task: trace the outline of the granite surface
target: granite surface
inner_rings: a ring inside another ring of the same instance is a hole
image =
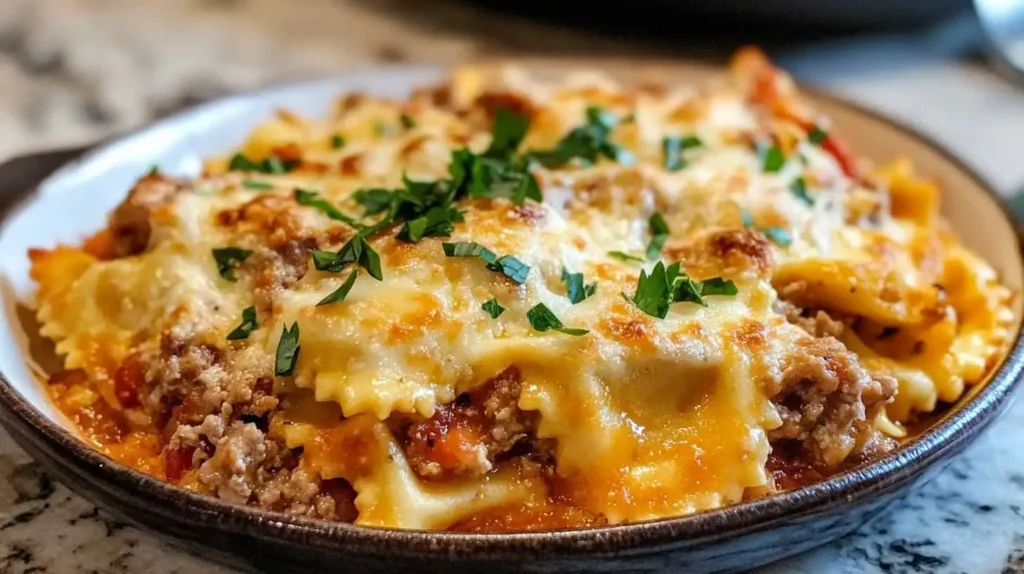
[[[0,0],[0,158],[35,149],[82,142],[129,129],[198,101],[262,85],[392,62],[454,62],[497,54],[621,54],[666,56],[684,51],[679,45],[616,38],[484,12],[458,2],[443,0],[305,0],[297,11],[297,3],[267,0]],[[1007,193],[1024,184],[1024,89],[997,78],[974,56],[977,38],[969,25],[958,23],[914,34],[860,37],[776,50],[774,56],[801,77],[898,116],[952,147]],[[1024,417],[1024,404],[1018,404],[944,473],[864,529],[836,543],[768,568],[764,572],[852,573],[857,572],[1024,573]],[[150,574],[223,571],[113,519],[50,479],[0,430],[0,573],[143,572]]]

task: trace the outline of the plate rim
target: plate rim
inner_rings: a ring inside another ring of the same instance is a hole
[[[667,543],[710,537],[736,537],[770,529],[778,522],[816,515],[878,495],[914,480],[936,462],[965,448],[1005,410],[1020,384],[1024,365],[1024,326],[1019,326],[1000,365],[990,373],[984,387],[934,423],[927,431],[892,452],[861,467],[838,473],[823,481],[763,498],[688,515],[593,528],[511,533],[461,533],[369,527],[297,516],[229,503],[213,497],[196,494],[144,474],[106,457],[35,408],[0,371],[0,421],[21,445],[24,441],[50,454],[61,466],[126,495],[125,503],[139,505],[172,521],[199,521],[199,525],[304,547],[339,552],[348,547],[376,556],[433,557],[440,556],[533,559],[567,558],[584,555],[594,557],[630,550],[652,550]],[[0,215],[0,229],[47,183],[113,147],[199,113],[221,106],[363,74],[377,75],[451,71],[455,66],[419,65],[358,66],[341,73],[298,82],[286,82],[223,97],[181,111],[127,133],[102,140],[98,146],[65,164],[34,186],[3,200],[14,206]],[[1022,227],[1003,197],[973,167],[935,139],[903,121],[820,88],[799,84],[801,92],[879,121],[921,143],[972,180],[996,204],[1005,222],[1013,228],[1017,245],[1013,251],[1024,261]],[[635,58],[554,58],[478,59],[474,65],[521,64],[528,66],[563,65],[579,68],[605,68],[632,64],[639,78],[647,71],[692,69],[721,70],[714,65],[653,59],[637,66]]]

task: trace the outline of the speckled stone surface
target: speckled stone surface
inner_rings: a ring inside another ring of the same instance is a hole
[[[129,129],[198,101],[262,85],[390,62],[457,62],[484,55],[511,54],[667,54],[665,46],[614,40],[478,11],[453,0],[304,0],[301,12],[294,1],[261,0],[0,0],[0,158],[26,151],[81,142]],[[971,34],[955,26],[909,36],[880,36],[819,44],[773,55],[801,77],[898,116],[951,147],[1005,192],[1024,185],[1024,90],[993,76],[980,62],[966,63],[958,55]],[[767,573],[1024,573],[1024,403],[1019,404],[933,482],[917,491],[883,517],[842,541],[762,570]],[[0,430],[0,573],[136,572],[150,574],[202,572],[217,574],[225,571],[114,520],[49,478]]]

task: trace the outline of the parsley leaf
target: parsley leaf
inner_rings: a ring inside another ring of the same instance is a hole
[[[146,177],[152,177],[160,175],[160,169],[158,165],[154,164],[150,168],[148,172],[146,173]]]
[[[738,294],[738,289],[732,280],[725,280],[720,277],[715,277],[704,280],[701,284],[701,295],[705,296],[714,295],[718,295],[733,296]]]
[[[405,113],[400,114],[400,120],[402,127],[406,130],[412,129],[416,126],[416,122],[414,121],[412,117]]]
[[[761,151],[762,168],[765,173],[774,173],[779,171],[785,164],[786,160],[781,150],[775,145],[763,147]]]
[[[745,227],[751,228],[763,234],[770,240],[783,247],[789,246],[792,242],[792,238],[790,234],[785,228],[777,227],[762,228],[757,226],[749,212],[745,210],[741,210],[741,217]]]
[[[670,235],[670,231],[661,213],[655,212],[649,217],[649,228],[652,237],[647,247],[646,255],[648,260],[655,260],[659,258],[661,250]]]
[[[664,264],[659,261],[649,275],[645,270],[641,270],[636,289],[632,298],[628,300],[634,303],[637,308],[650,315],[659,318],[665,318],[672,300],[672,287],[669,282]]]
[[[786,247],[792,244],[792,237],[786,229],[779,227],[773,227],[769,228],[764,228],[759,230],[773,242],[783,247]]]
[[[344,214],[337,208],[326,200],[319,197],[319,193],[301,188],[296,188],[294,192],[294,196],[297,203],[301,205],[312,207],[317,209],[332,219],[345,223],[357,229],[361,229],[362,225],[353,218]]]
[[[424,216],[411,220],[406,220],[397,237],[402,240],[415,243],[424,237],[442,236],[446,237],[451,235],[455,221],[461,221],[462,214],[453,206],[439,206],[430,209]]]
[[[284,161],[272,154],[267,156],[264,160],[257,162],[253,160],[241,153],[237,153],[230,161],[228,167],[229,171],[239,171],[260,172],[270,174],[282,174],[293,170],[301,163],[298,161],[290,160]]]
[[[566,285],[567,289],[567,297],[573,304],[577,304],[596,293],[597,285],[596,281],[588,285],[584,284],[584,278],[583,273],[571,273],[563,267],[561,278]]]
[[[554,330],[572,336],[580,336],[589,333],[589,330],[578,328],[566,328],[550,309],[546,307],[543,303],[539,303],[527,312],[527,318],[532,328],[540,332],[544,332],[550,330]]]
[[[481,304],[483,305],[480,307],[494,319],[497,319],[500,315],[504,313],[505,308],[499,304],[495,298],[493,298]]]
[[[379,281],[383,278],[379,255],[366,240],[362,233],[358,233],[347,241],[337,253],[319,250],[309,250],[315,266],[318,271],[339,272],[348,264],[356,262],[365,269],[373,277]]]
[[[227,340],[238,340],[245,339],[258,327],[257,322],[256,310],[253,305],[243,310],[242,315],[242,321],[240,325],[230,332],[227,336]]]
[[[455,243],[441,243],[445,254],[449,257],[478,257],[486,262],[488,269],[504,274],[517,284],[524,284],[531,268],[516,257],[509,255],[505,255],[499,258],[494,252],[475,242],[457,242]]]
[[[358,203],[364,207],[365,211],[363,217],[368,217],[388,211],[392,204],[395,191],[393,190],[381,188],[363,188],[355,191],[352,197]]]
[[[515,152],[527,133],[529,125],[529,117],[516,114],[506,108],[502,108],[497,111],[492,128],[492,142],[482,156],[489,158],[504,159],[510,159]]]
[[[638,262],[642,263],[645,261],[643,258],[636,256],[620,251],[609,251],[607,255],[621,261],[626,262]]]
[[[828,137],[827,133],[822,127],[815,125],[808,134],[808,141],[813,144],[818,145],[822,144]]]
[[[814,200],[808,193],[805,179],[802,177],[798,177],[791,183],[790,188],[791,192],[798,198],[803,201],[809,206],[813,206]]]
[[[488,268],[494,271],[501,272],[514,282],[520,285],[524,284],[530,271],[530,267],[516,257],[509,255],[504,255],[495,262],[488,265]]]
[[[299,344],[299,327],[296,321],[291,328],[283,327],[281,336],[276,350],[275,373],[278,376],[292,376],[301,347]]]
[[[695,136],[688,136],[682,137],[670,136],[663,139],[662,145],[664,156],[664,166],[667,171],[678,171],[686,167],[686,162],[683,156],[683,152],[688,149],[702,146],[704,142]]]
[[[345,145],[346,141],[340,134],[335,134],[331,136],[330,144],[333,149],[340,149]]]
[[[622,297],[645,313],[658,318],[665,318],[671,304],[677,302],[691,302],[703,306],[708,306],[702,297],[712,295],[735,295],[739,292],[733,281],[717,277],[708,279],[702,282],[695,281],[681,270],[681,264],[677,262],[667,267],[660,260],[649,274],[642,270],[632,299],[623,292]]]
[[[531,151],[528,156],[549,168],[561,167],[576,158],[585,166],[593,165],[601,156],[624,165],[631,165],[635,159],[630,151],[609,140],[612,131],[619,122],[615,115],[598,107],[589,107],[586,111],[586,123],[573,129],[551,149]]]
[[[496,254],[480,244],[473,242],[458,242],[456,243],[442,243],[443,251],[447,257],[478,257],[489,264],[494,263],[497,258]]]
[[[353,270],[340,287],[317,303],[316,306],[322,306],[337,302],[343,302],[352,288],[358,275],[358,269],[353,269]]]
[[[272,183],[250,180],[246,180],[241,183],[244,188],[256,191],[264,191],[272,189],[274,187]]]
[[[217,264],[219,274],[227,281],[235,282],[236,278],[233,273],[235,268],[240,265],[251,255],[252,251],[234,247],[228,247],[211,250],[214,259]]]

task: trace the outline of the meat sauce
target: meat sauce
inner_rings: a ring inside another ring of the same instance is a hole
[[[593,527],[607,524],[603,516],[573,505],[571,490],[554,474],[550,459],[536,456],[538,448],[530,441],[521,411],[512,417],[505,408],[518,392],[519,372],[512,367],[471,393],[465,393],[452,403],[439,408],[435,416],[406,428],[405,447],[411,462],[418,467],[440,469],[435,477],[421,475],[425,481],[470,472],[485,472],[491,468],[470,470],[470,461],[481,461],[471,453],[483,448],[488,454],[487,460],[502,462],[516,457],[531,461],[537,474],[548,477],[550,497],[542,501],[487,510],[452,525],[450,532],[511,532]],[[154,423],[141,424],[128,414],[141,404],[138,392],[143,385],[144,369],[139,362],[130,358],[112,376],[113,393],[122,408],[111,407],[81,370],[55,374],[47,387],[56,406],[75,424],[84,439],[112,459],[154,477],[197,491],[192,479],[195,448],[168,449],[169,433],[159,430]],[[777,489],[788,490],[819,482],[838,470],[813,465],[797,442],[781,441],[774,448],[766,466]],[[355,418],[325,432],[307,447],[304,457],[347,467],[367,460],[356,454],[362,441],[366,441],[366,425]],[[321,480],[321,491],[335,499],[337,519],[351,522],[356,518],[355,493],[344,479]]]

